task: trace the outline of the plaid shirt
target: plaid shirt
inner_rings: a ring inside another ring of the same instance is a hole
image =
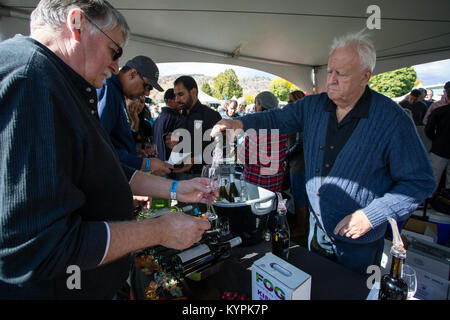
[[[283,179],[286,167],[286,156],[288,135],[282,134],[273,135],[260,133],[259,135],[246,135],[244,146],[240,151],[241,155],[244,148],[245,155],[244,176],[245,180],[251,183],[275,192],[282,192]]]

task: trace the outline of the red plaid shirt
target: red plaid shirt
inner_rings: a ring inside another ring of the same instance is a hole
[[[288,135],[282,134],[273,135],[260,133],[259,135],[246,135],[244,146],[240,151],[241,155],[244,148],[245,153],[244,174],[245,180],[251,183],[275,192],[281,192],[283,183],[284,174],[286,166],[286,156]]]

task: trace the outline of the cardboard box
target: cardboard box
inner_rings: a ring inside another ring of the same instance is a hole
[[[270,253],[254,262],[252,266],[252,300],[310,300],[311,284],[311,276],[287,262]]]
[[[445,280],[450,280],[450,248],[437,244],[416,240],[414,239],[408,248],[406,260],[406,263],[414,267],[417,267],[436,275]]]
[[[416,272],[417,280],[417,290],[415,296],[415,298],[422,300],[449,300],[449,281],[443,279],[438,276],[414,266]]]
[[[414,238],[420,240],[436,243],[438,236],[437,229],[437,225],[433,223],[428,222],[412,218],[409,218],[404,225],[402,229],[401,234],[407,237],[409,243]]]
[[[415,296],[420,299],[429,300],[445,300],[449,299],[450,271],[450,248],[440,245],[414,239],[410,245],[407,252],[406,263],[413,267],[416,271],[417,281],[417,292]]]

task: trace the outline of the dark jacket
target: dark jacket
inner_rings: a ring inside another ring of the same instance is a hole
[[[132,194],[128,182],[134,171],[121,166],[108,135],[102,127],[97,112],[97,98],[95,88],[46,47],[31,38],[19,35],[0,44],[0,176],[2,180],[0,190],[0,299],[111,299],[125,282],[129,274],[130,255],[98,268],[105,253],[107,244],[107,228],[104,221],[117,221],[131,219],[133,210]],[[81,289],[68,290],[69,265],[80,267]]]
[[[450,159],[450,104],[436,109],[432,112],[430,117],[425,128],[425,132],[428,137],[432,140],[432,147],[430,151],[439,156],[445,158]]]

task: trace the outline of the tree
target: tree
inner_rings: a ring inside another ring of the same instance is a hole
[[[213,96],[218,99],[225,99],[224,95],[226,95],[226,98],[229,99],[234,96],[238,97],[242,96],[243,89],[239,84],[238,78],[236,74],[233,69],[226,69],[226,70],[213,79],[213,84],[214,88],[213,92]]]
[[[368,84],[370,88],[391,98],[403,96],[411,91],[417,79],[417,74],[413,67],[408,67],[395,70],[379,74],[371,78]]]
[[[289,93],[297,90],[301,90],[301,89],[292,83],[284,79],[280,78],[274,78],[270,84],[269,89],[269,91],[273,93],[280,101],[288,101],[288,99]]]
[[[203,92],[210,96],[213,96],[213,90],[209,84],[210,83],[206,82],[202,85],[201,89]]]
[[[254,104],[254,101],[256,96],[251,94],[247,94],[245,97],[246,101],[248,105]]]

